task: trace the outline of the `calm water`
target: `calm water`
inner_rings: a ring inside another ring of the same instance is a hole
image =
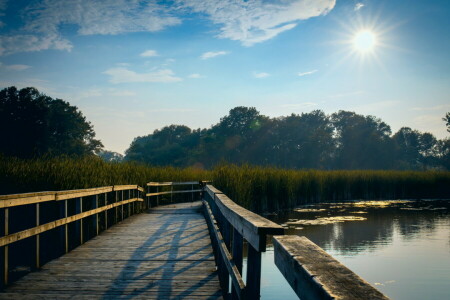
[[[450,299],[450,201],[368,201],[311,205],[302,207],[270,218],[274,221],[287,227],[288,234],[304,235],[317,244],[334,257],[392,299]],[[262,299],[298,299],[273,262],[273,249],[271,244],[263,257]]]

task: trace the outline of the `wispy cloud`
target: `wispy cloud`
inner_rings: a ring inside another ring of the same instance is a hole
[[[25,23],[16,35],[0,36],[1,47],[0,54],[7,54],[19,52],[36,51],[49,49],[66,50],[70,51],[73,47],[70,41],[62,37],[60,29],[63,24],[77,25],[79,35],[114,35],[133,32],[155,32],[182,23],[180,18],[172,16],[167,7],[152,2],[136,0],[92,0],[88,1],[58,0],[43,0],[32,2],[22,13]]]
[[[28,65],[18,64],[14,64],[16,65],[12,65],[4,66],[8,69],[16,71],[22,71],[30,68],[32,67]]]
[[[253,75],[254,77],[259,79],[264,78],[266,78],[270,76],[270,74],[265,72],[254,72]]]
[[[354,10],[357,11],[359,10],[365,6],[363,3],[356,3],[354,7]]]
[[[192,73],[194,74],[191,74],[187,77],[193,79],[199,79],[204,77],[202,76],[201,75],[197,73]]]
[[[111,76],[109,82],[116,84],[120,83],[145,82],[159,82],[164,83],[177,82],[182,80],[181,78],[174,76],[174,72],[169,69],[162,69],[147,73],[139,73],[129,70],[125,68],[112,68],[105,71],[104,74]]]
[[[5,65],[2,63],[0,63],[0,68],[4,68],[9,70],[18,71],[22,71],[31,68],[31,66],[27,65],[19,64],[9,65]]]
[[[420,107],[415,107],[411,108],[411,110],[416,111],[433,111],[442,110],[446,110],[450,109],[450,104],[445,104],[441,105],[432,106]]]
[[[204,60],[212,58],[219,56],[226,55],[230,53],[227,51],[209,51],[211,52],[206,52],[201,55],[200,58]]]
[[[156,50],[147,50],[143,52],[139,55],[142,57],[154,57],[159,56]]]
[[[250,46],[270,39],[285,31],[289,30],[295,27],[299,21],[326,14],[335,6],[335,0],[319,0],[315,1],[307,0],[279,1],[275,2],[258,0],[250,1],[220,0],[207,0],[203,1],[193,0],[176,0],[179,6],[193,11],[194,12],[205,14],[213,23],[221,25],[218,37],[223,38],[240,41],[244,46]]]
[[[319,71],[317,70],[312,70],[310,71],[298,73],[298,76],[305,76],[313,74]]]

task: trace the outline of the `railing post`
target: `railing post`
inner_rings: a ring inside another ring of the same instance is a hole
[[[69,249],[69,241],[68,228],[68,224],[65,224],[64,227],[64,237],[65,249],[65,253],[68,253]],[[64,215],[66,219],[68,216],[68,199],[64,200]]]
[[[116,206],[115,209],[115,224],[119,223],[118,222],[118,206]],[[115,191],[115,203],[119,202],[118,201],[118,191]]]
[[[38,234],[36,235],[35,244],[35,261],[34,268],[39,269],[40,267],[40,235]],[[40,224],[40,204],[38,203],[35,204],[36,216],[36,226],[39,226]]]
[[[193,203],[194,199],[194,194],[193,189],[194,191],[194,186],[192,183],[191,188],[192,192],[191,193],[191,200]]]
[[[105,213],[105,219],[104,217],[105,221],[104,221],[105,223],[105,227],[104,225],[105,231],[108,227],[108,210],[105,210],[104,215]],[[104,206],[108,205],[107,197],[108,193],[105,193],[104,202]]]
[[[94,230],[93,230],[96,234],[97,237],[99,233],[99,213],[96,213],[94,216],[94,220],[93,224],[94,226]],[[94,209],[97,209],[99,205],[98,194],[95,195]]]
[[[128,203],[128,217],[132,216],[131,215],[131,203]],[[128,200],[131,199],[131,190],[128,190]]]
[[[80,238],[79,239],[80,245],[83,244],[83,219],[80,219],[77,223],[76,228],[76,232],[75,236]],[[82,206],[83,198],[81,197],[76,201],[75,214],[83,213],[82,212]]]
[[[171,202],[169,203],[173,203],[173,184],[171,184]]]
[[[9,267],[8,264],[9,260],[8,253],[8,245],[7,245],[0,248],[1,249],[0,253],[1,253],[0,261],[1,265],[1,273],[0,277],[1,279],[0,284],[0,288],[1,288],[5,287],[8,283],[8,271]],[[4,220],[4,224],[0,224],[0,235],[3,236],[7,236],[9,232],[9,210],[10,209],[6,208],[2,210],[0,210],[0,218]]]
[[[156,198],[156,206],[159,206],[159,195],[157,195]],[[159,186],[157,186],[156,189],[156,193],[159,193]]]
[[[124,205],[122,204],[120,205],[121,209],[121,221],[123,221],[124,217]],[[124,199],[124,192],[125,191],[121,190],[121,197],[120,201],[123,201]]]
[[[239,272],[242,274],[243,258],[243,238],[239,231],[233,228],[233,243],[232,256],[236,266]]]
[[[259,299],[260,297],[261,270],[261,252],[257,251],[249,242],[248,247],[247,272],[246,288],[248,297],[251,299]]]

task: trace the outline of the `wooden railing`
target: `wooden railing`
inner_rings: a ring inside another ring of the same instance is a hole
[[[280,271],[284,276],[295,292],[302,300],[323,300],[327,299],[346,300],[388,300],[389,298],[384,295],[356,274],[340,263],[318,246],[305,237],[285,235],[287,236],[273,236],[274,252],[274,261]]]
[[[203,190],[203,186],[205,181],[190,181],[186,182],[151,182],[147,183],[146,201],[146,208],[154,207],[160,205],[160,201],[162,200],[161,196],[170,195],[170,200],[166,201],[173,204],[173,195],[178,194],[182,194],[191,193],[191,201],[195,201],[194,200],[196,192],[199,196]],[[186,189],[184,186],[190,187],[190,189]],[[181,187],[183,189],[178,189]]]
[[[8,284],[11,271],[14,267],[27,265],[32,269],[37,269],[44,263],[67,252],[88,240],[114,224],[135,213],[142,211],[143,207],[143,199],[141,194],[145,190],[137,185],[118,185],[88,189],[6,195],[0,195],[0,253],[1,275],[0,287]],[[15,247],[14,251],[10,251],[10,247]]]
[[[252,212],[236,204],[224,194],[211,185],[205,185],[203,196],[203,202],[205,209],[205,217],[207,221],[210,232],[219,273],[219,277],[224,294],[232,299],[259,299],[260,295],[261,275],[261,253],[266,250],[266,241],[268,235],[277,235],[284,234],[283,227]],[[243,242],[245,239],[248,243],[247,264],[247,275],[245,284],[242,276],[243,254]],[[232,287],[229,291],[230,278]]]

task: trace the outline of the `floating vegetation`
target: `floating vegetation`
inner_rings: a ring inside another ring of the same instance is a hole
[[[364,208],[383,208],[399,204],[409,203],[412,201],[408,200],[392,200],[384,201],[378,200],[380,201],[362,201],[350,203],[353,207]]]
[[[324,225],[338,223],[349,221],[362,221],[367,220],[367,218],[354,216],[336,216],[334,217],[324,217],[318,218],[311,220],[300,220],[293,222],[286,222],[287,225]]]
[[[302,208],[296,208],[298,209],[294,209],[294,211],[302,213],[307,212],[323,212],[328,210],[326,209],[316,209],[310,208],[312,209]]]

